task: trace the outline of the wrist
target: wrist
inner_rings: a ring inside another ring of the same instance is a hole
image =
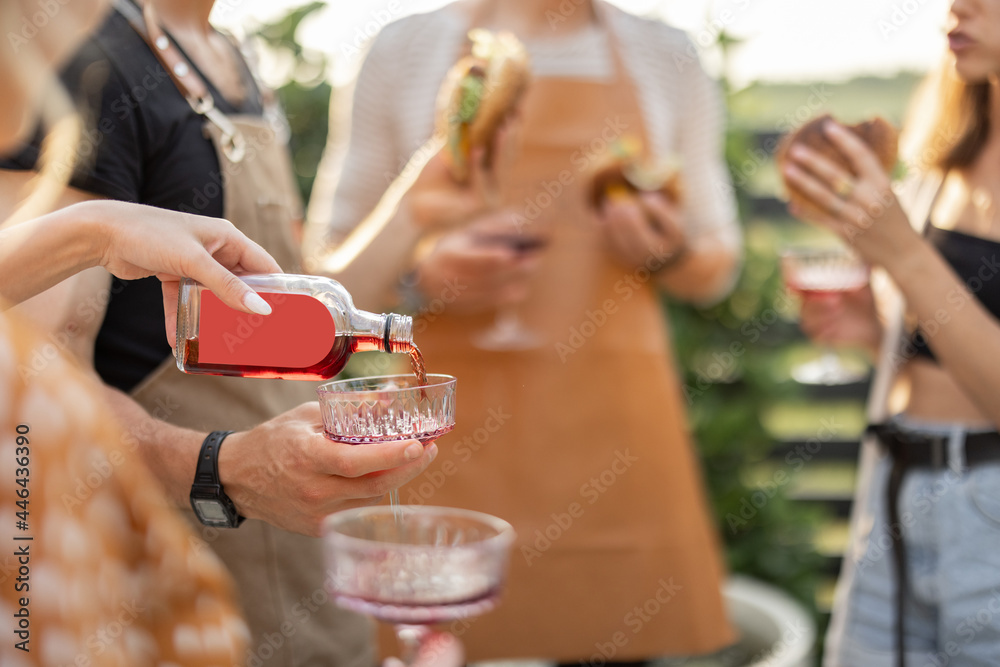
[[[86,201],[74,204],[60,211],[63,215],[61,222],[66,229],[70,238],[79,238],[79,251],[86,268],[106,265],[113,237],[112,227],[108,222],[107,202]]]
[[[207,526],[221,528],[236,528],[245,520],[224,487],[220,480],[218,460],[225,441],[232,431],[213,431],[204,440],[200,450],[190,494],[190,504],[200,522]]]
[[[901,286],[913,284],[914,279],[919,284],[921,274],[925,274],[929,266],[935,259],[935,251],[925,238],[914,232],[909,237],[901,240],[892,253],[887,253],[887,257],[881,264],[897,285]]]

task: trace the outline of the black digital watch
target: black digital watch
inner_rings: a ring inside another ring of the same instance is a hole
[[[203,525],[222,528],[236,528],[246,519],[240,515],[231,499],[225,493],[219,478],[218,467],[218,457],[222,441],[234,431],[214,431],[205,438],[199,454],[195,477],[190,494],[190,500],[193,511]]]

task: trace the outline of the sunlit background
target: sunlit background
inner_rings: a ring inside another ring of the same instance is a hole
[[[690,395],[690,418],[731,572],[761,580],[791,595],[803,605],[822,638],[842,557],[848,542],[848,516],[853,498],[859,437],[864,430],[867,381],[832,387],[806,387],[792,380],[792,369],[823,352],[804,339],[796,323],[797,310],[784,295],[777,253],[791,244],[829,242],[828,235],[788,215],[772,153],[780,135],[825,112],[849,123],[879,115],[901,126],[912,92],[923,74],[942,60],[948,0],[613,0],[614,4],[638,14],[658,17],[687,31],[699,49],[707,69],[722,82],[727,113],[725,157],[735,188],[747,247],[743,273],[730,299],[706,311],[668,303],[673,340],[685,388],[709,386]],[[303,0],[216,0],[214,19],[218,25],[258,35],[265,78],[277,88],[290,120],[293,163],[304,198],[309,199],[327,135],[328,102],[343,93],[335,88],[353,78],[371,38],[388,22],[445,5],[447,0],[333,0],[312,12],[289,12],[306,4]],[[816,438],[818,432],[825,433],[822,449],[792,475],[785,457]],[[745,503],[780,474],[788,480],[765,505],[744,521]],[[719,375],[719,362],[736,344],[748,352]],[[864,354],[847,352],[842,357],[860,370],[868,368]]]
[[[901,70],[925,70],[937,60],[945,44],[942,28],[949,2],[942,0],[613,0],[613,4],[643,15],[658,16],[687,31],[701,48],[713,43],[720,29],[745,40],[737,49],[729,74],[734,84],[742,86],[754,81],[842,80],[860,74],[886,75]],[[334,0],[303,24],[299,37],[303,47],[325,51],[333,56],[335,81],[349,78],[360,60],[355,50],[386,21],[448,4],[443,0]],[[299,0],[218,0],[214,18],[219,25],[230,26],[271,19],[303,3]],[[710,49],[702,49],[710,68],[718,66],[718,60]]]

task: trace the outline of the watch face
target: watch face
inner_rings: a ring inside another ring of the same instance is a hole
[[[218,500],[210,499],[192,499],[195,510],[203,522],[219,523],[228,525],[229,519],[222,505]]]

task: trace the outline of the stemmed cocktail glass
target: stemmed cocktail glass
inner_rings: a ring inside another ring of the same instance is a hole
[[[331,515],[324,521],[323,536],[328,572],[328,586],[338,605],[394,625],[406,663],[412,662],[431,624],[444,623],[485,613],[496,605],[504,580],[514,532],[510,524],[493,516],[463,509],[423,506],[402,506],[397,514],[383,505],[342,511]]]
[[[805,296],[813,296],[849,293],[863,289],[869,283],[869,267],[856,256],[845,248],[831,247],[815,248],[791,248],[782,253],[781,264],[784,279],[787,289]],[[804,384],[838,385],[859,382],[866,374],[844,365],[839,356],[830,346],[819,359],[795,367],[792,371],[793,379]]]

